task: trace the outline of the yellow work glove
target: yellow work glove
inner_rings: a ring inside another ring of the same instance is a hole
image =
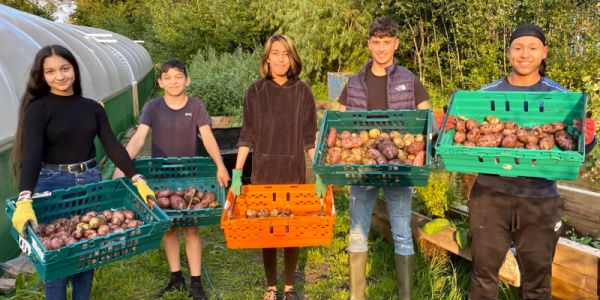
[[[137,188],[138,192],[146,204],[151,208],[153,208],[153,206],[156,200],[154,191],[149,187],[144,179],[138,179],[133,183],[136,188]]]
[[[27,237],[27,225],[31,225],[33,227],[34,231],[37,230],[37,219],[34,211],[32,207],[32,200],[30,194],[28,194],[24,197],[20,196],[18,201],[16,203],[16,208],[12,218],[12,222],[13,226],[22,237]]]

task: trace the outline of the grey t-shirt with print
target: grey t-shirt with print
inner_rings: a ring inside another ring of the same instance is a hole
[[[181,109],[174,110],[167,105],[163,97],[158,97],[145,104],[139,123],[151,127],[152,131],[152,157],[174,157],[197,156],[197,146],[196,139],[199,131],[198,128],[207,125],[211,125],[211,120],[203,102],[200,100],[189,96],[187,102]]]

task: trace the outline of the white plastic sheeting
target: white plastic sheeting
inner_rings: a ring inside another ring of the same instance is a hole
[[[130,88],[133,82],[140,81],[153,67],[151,59],[147,51],[141,46],[126,37],[101,29],[58,23],[47,20],[12,8],[4,5],[0,5],[0,108],[0,146],[13,140],[17,123],[18,107],[23,94],[34,57],[38,50],[47,45],[60,44],[71,50],[75,56],[80,66],[83,93],[85,97],[98,100],[106,100],[119,94],[126,89]]]

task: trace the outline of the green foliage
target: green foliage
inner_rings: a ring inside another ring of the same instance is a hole
[[[376,1],[308,0],[291,1],[282,6],[279,1],[270,0],[266,1],[254,1],[252,6],[257,13],[257,19],[271,33],[283,33],[290,36],[295,42],[304,66],[303,75],[311,81],[321,81],[324,74],[328,71],[357,70],[365,63],[369,56],[366,46],[368,27],[379,8]]]
[[[239,49],[232,53],[225,53],[217,54],[217,51],[212,48],[204,51],[199,51],[192,61],[189,67],[189,74],[191,78],[191,83],[188,90],[188,94],[202,99],[206,105],[208,111],[211,116],[241,116],[243,108],[243,99],[246,91],[251,82],[258,78],[258,71],[259,59],[258,55],[245,52]]]
[[[584,245],[585,245],[598,249],[600,249],[600,237],[596,237],[581,235],[576,232],[572,228],[568,228],[565,232],[564,234],[568,239]]]
[[[39,1],[25,0],[0,0],[0,4],[3,4],[19,10],[25,12],[36,15],[49,20],[53,20],[52,13],[55,7],[50,0],[46,6],[42,6],[37,3]]]
[[[450,221],[444,218],[436,218],[426,223],[422,228],[423,232],[428,235],[434,235],[449,227],[451,227],[451,225]]]
[[[429,178],[428,185],[423,187],[415,187],[415,189],[418,194],[418,199],[422,201],[428,213],[428,215],[436,217],[444,217],[446,212],[452,203],[456,202],[458,196],[456,192],[456,182],[455,175],[447,172],[435,171],[430,174]]]
[[[186,62],[200,49],[214,48],[219,52],[231,52],[240,47],[246,50],[251,49],[256,45],[261,43],[262,32],[254,18],[254,12],[248,8],[252,1],[242,0],[204,1],[205,0],[179,1],[174,0],[160,1],[123,0],[119,1],[103,0],[76,0],[77,10],[73,17],[74,23],[89,26],[103,28],[126,36],[132,39],[140,39],[145,41],[145,46],[149,51],[155,62],[163,61],[170,58],[176,58]]]

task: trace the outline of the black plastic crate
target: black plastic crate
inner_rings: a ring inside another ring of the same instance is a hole
[[[241,129],[241,127],[231,127],[229,128],[213,128],[212,131],[219,146],[224,163],[230,175],[231,175],[236,163],[238,150],[237,149],[237,145]],[[252,170],[252,163],[253,153],[251,151],[246,160],[242,173],[242,180],[243,184],[249,184]],[[201,139],[198,137],[197,142],[198,155],[209,157],[209,155],[204,146]]]

